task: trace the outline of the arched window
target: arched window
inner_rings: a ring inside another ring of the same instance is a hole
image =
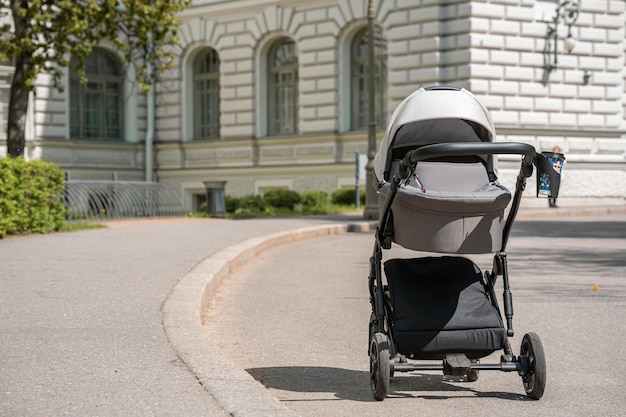
[[[350,77],[351,87],[350,98],[351,130],[358,130],[366,128],[368,124],[368,107],[368,27],[360,30],[353,39],[351,45]],[[382,35],[381,27],[375,27],[374,45],[375,49],[375,118],[377,126],[382,126],[386,124],[387,82],[387,60],[386,55],[387,51],[386,42]]]
[[[2,57],[0,54],[0,140],[5,140],[6,138],[10,91],[11,82],[15,65],[11,62],[2,62]]]
[[[219,69],[220,63],[218,54],[213,48],[202,52],[194,59],[193,66],[193,125],[194,139],[216,139],[220,137],[220,100]]]
[[[283,39],[272,46],[269,51],[267,72],[268,82],[267,97],[268,115],[268,131],[269,135],[292,134],[297,133],[298,113],[298,62],[295,43],[289,39]]]
[[[80,83],[75,61],[71,64],[70,77],[70,137],[83,139],[122,140],[122,98],[123,72],[119,63],[113,55],[101,49],[96,49],[85,59],[86,83]]]

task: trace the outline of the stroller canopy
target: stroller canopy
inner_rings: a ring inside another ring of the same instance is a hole
[[[495,128],[488,110],[468,90],[448,87],[432,87],[430,88],[421,88],[410,95],[399,104],[392,114],[379,150],[374,159],[374,172],[379,183],[386,181],[385,171],[389,171],[392,159],[401,158],[393,155],[393,150],[410,150],[425,145],[450,142],[492,142],[495,138]],[[494,160],[491,156],[483,156],[489,171],[495,171]]]

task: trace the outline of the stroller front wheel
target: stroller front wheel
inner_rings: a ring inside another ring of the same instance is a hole
[[[538,335],[532,332],[524,335],[521,345],[520,352],[520,356],[524,357],[526,361],[526,368],[522,374],[523,383],[527,396],[533,399],[538,400],[542,397],[545,390],[546,380],[546,364],[544,350],[540,339]]]
[[[385,399],[389,390],[390,374],[390,366],[389,343],[386,335],[382,333],[375,333],[372,339],[370,347],[370,382],[373,396],[376,400],[381,401]]]

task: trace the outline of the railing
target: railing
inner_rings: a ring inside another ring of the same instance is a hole
[[[101,181],[67,180],[64,192],[64,199],[69,211],[67,220],[128,218],[133,217],[178,216],[184,215],[184,210],[178,195],[164,185],[157,183],[133,181]]]

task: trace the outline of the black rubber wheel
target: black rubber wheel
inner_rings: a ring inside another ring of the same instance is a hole
[[[544,350],[540,339],[538,335],[531,332],[524,336],[521,344],[520,355],[526,358],[527,363],[527,367],[522,377],[524,388],[528,397],[533,399],[538,400],[543,396],[546,384],[546,364]]]
[[[372,339],[369,356],[370,356],[370,383],[373,395],[376,400],[381,401],[385,399],[389,390],[390,372],[390,364],[389,347],[387,337],[382,333],[375,333]]]

